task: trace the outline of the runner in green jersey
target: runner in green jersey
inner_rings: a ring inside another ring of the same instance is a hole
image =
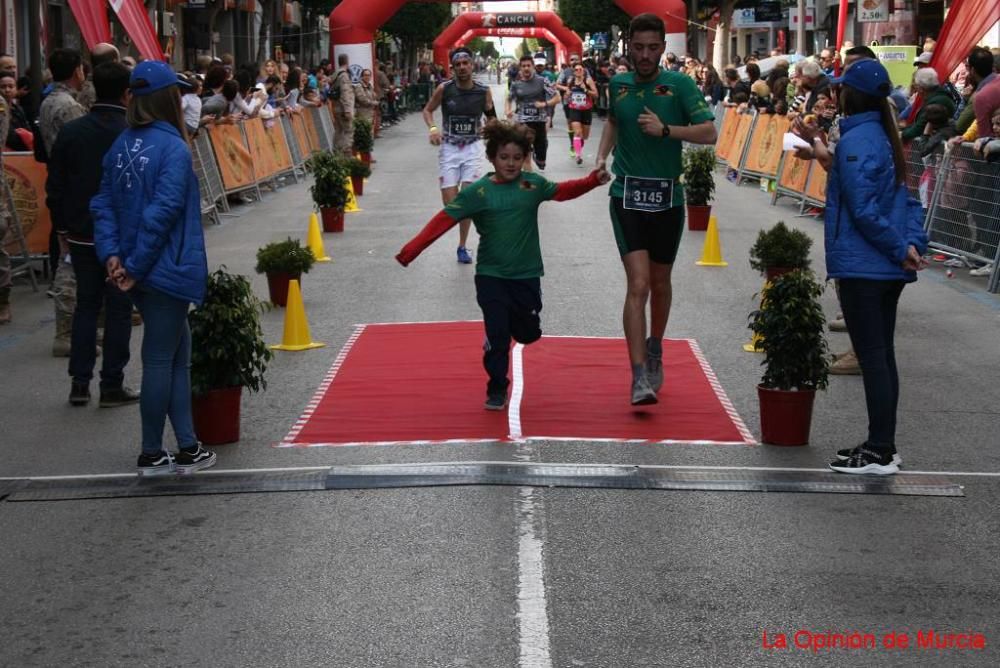
[[[488,375],[486,410],[502,410],[506,405],[509,381],[507,377],[511,339],[523,344],[533,343],[541,337],[540,312],[542,308],[540,282],[543,271],[538,228],[538,208],[545,200],[561,201],[577,197],[611,179],[604,169],[595,170],[585,179],[554,183],[535,173],[522,171],[531,147],[530,130],[524,125],[492,121],[485,127],[486,153],[496,171],[464,188],[397,254],[396,259],[406,267],[427,247],[461,220],[471,218],[480,237],[475,280],[478,303],[483,313],[486,334],[483,363]]]
[[[610,189],[611,218],[627,280],[627,293],[623,310],[623,324],[633,376],[631,401],[632,405],[654,404],[663,381],[662,344],[672,299],[671,273],[684,222],[681,151],[683,142],[709,145],[717,140],[712,113],[692,79],[681,73],[664,71],[658,66],[665,48],[663,20],[653,14],[639,14],[631,21],[629,44],[633,71],[616,75],[610,82],[609,113],[597,154],[597,166],[602,169],[614,147],[613,172],[616,178]],[[650,335],[647,340],[646,303],[650,304]]]

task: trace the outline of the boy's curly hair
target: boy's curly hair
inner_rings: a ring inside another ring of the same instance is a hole
[[[505,144],[513,143],[521,147],[526,156],[531,152],[534,134],[527,126],[507,121],[492,119],[483,127],[482,134],[486,144],[486,155],[489,160],[494,160],[500,147]]]

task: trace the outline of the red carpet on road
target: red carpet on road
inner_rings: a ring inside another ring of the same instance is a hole
[[[481,321],[359,325],[310,403],[280,447],[510,441],[538,439],[634,441],[661,443],[752,443],[756,442],[731,405],[693,340],[666,340],[664,346],[665,383],[656,406],[632,407],[628,402],[630,379],[623,339],[583,337],[545,337],[532,345],[513,347],[511,402],[507,411],[484,411],[486,376],[481,364],[484,331]]]

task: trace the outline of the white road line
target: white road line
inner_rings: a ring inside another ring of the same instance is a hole
[[[543,542],[536,531],[536,521],[541,513],[540,491],[530,487],[519,487],[518,492],[518,576],[517,615],[519,638],[519,668],[552,668],[549,646],[549,628],[544,576]]]
[[[520,409],[523,396],[524,381],[523,372],[523,355],[524,345],[517,343],[513,346],[512,365],[512,388],[508,412],[508,422],[509,438],[513,441],[521,441],[523,438],[520,415]]]

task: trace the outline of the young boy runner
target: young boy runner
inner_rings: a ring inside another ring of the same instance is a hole
[[[523,344],[533,343],[541,337],[540,319],[541,301],[540,278],[543,274],[537,215],[539,204],[549,200],[562,201],[575,198],[610,180],[609,174],[604,169],[594,170],[588,177],[556,184],[535,173],[522,171],[532,145],[530,131],[526,126],[491,120],[483,131],[487,157],[496,170],[464,189],[433,218],[416,237],[406,244],[395,258],[405,267],[427,247],[463,219],[472,219],[480,238],[475,280],[478,303],[482,309],[486,333],[483,362],[488,375],[486,410],[503,410],[507,401],[509,353],[511,339]]]

